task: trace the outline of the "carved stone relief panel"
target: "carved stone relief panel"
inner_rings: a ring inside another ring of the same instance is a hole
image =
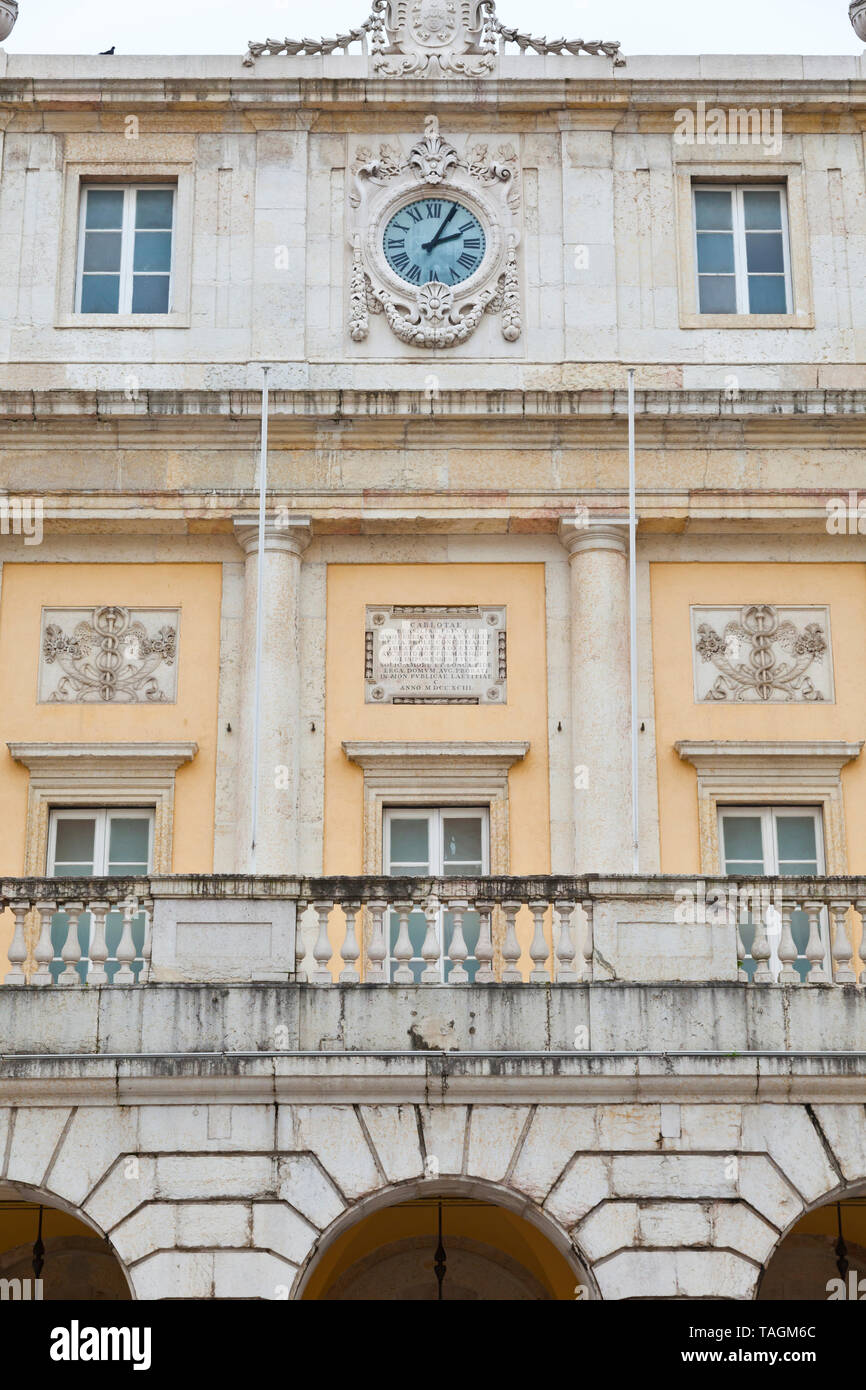
[[[92,608],[43,608],[38,689],[39,703],[174,703],[177,697],[177,645],[180,609],[132,609],[115,606]]]
[[[692,606],[691,613],[695,702],[766,703],[835,702],[829,608],[821,606],[778,607],[767,603],[728,607]]]

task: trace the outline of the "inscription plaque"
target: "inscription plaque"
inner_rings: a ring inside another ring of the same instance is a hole
[[[382,605],[366,609],[365,702],[377,704],[506,704],[507,700],[507,619],[505,607],[455,606],[450,607]]]

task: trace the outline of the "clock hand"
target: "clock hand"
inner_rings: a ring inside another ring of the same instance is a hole
[[[460,239],[463,235],[462,231],[445,237],[438,238],[438,244],[441,245],[459,238]],[[422,246],[422,250],[432,250],[437,243],[433,242]]]
[[[439,241],[444,231],[458,210],[458,205],[455,203],[443,221],[433,239],[426,243],[422,244],[422,249],[428,252],[435,248]]]

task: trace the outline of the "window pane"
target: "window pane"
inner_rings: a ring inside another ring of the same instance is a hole
[[[89,189],[87,195],[85,225],[87,229],[98,228],[120,229],[122,222],[124,193],[122,189],[114,190],[97,190]]]
[[[109,854],[108,873],[125,871],[130,873],[132,866],[141,866],[141,872],[147,872],[149,839],[149,821],[143,818],[115,817],[110,821]]]
[[[750,312],[756,314],[769,314],[776,313],[783,314],[787,312],[787,303],[786,284],[784,276],[749,276],[749,294]]]
[[[132,313],[167,313],[169,306],[169,276],[155,275],[134,276],[133,282]]]
[[[761,191],[744,191],[744,209],[745,227],[747,231],[758,230],[772,230],[781,229],[781,196],[779,190],[765,190]]]
[[[696,230],[732,230],[732,193],[728,190],[695,191]]]
[[[172,227],[173,190],[138,190],[136,201],[136,228],[152,229]]]
[[[93,873],[93,863],[95,839],[95,819],[80,819],[58,818],[56,827],[55,862],[84,864],[88,866],[82,871],[88,874]]]
[[[122,237],[121,232],[89,232],[85,238],[84,260],[83,269],[87,271],[120,271]]]
[[[736,288],[734,276],[699,276],[700,313],[736,313]]]
[[[171,232],[138,232],[135,238],[134,271],[171,271]]]
[[[725,233],[700,233],[697,239],[699,273],[714,273],[733,274],[735,269],[733,236]]]
[[[117,313],[119,305],[119,275],[83,275],[82,283],[81,313]]]
[[[747,233],[746,239],[747,247],[747,266],[750,273],[784,274],[784,259],[782,233]]]
[[[450,861],[465,862],[480,862],[482,854],[482,824],[479,817],[444,817],[443,822],[443,834],[444,844],[443,857],[446,867]]]
[[[763,853],[761,823],[760,817],[749,816],[723,815],[724,847],[726,860],[752,861],[763,866]],[[755,872],[764,871],[762,867]]]
[[[429,863],[428,823],[426,819],[404,819],[392,818],[390,822],[390,851],[392,864],[401,863],[410,863],[416,865],[423,865],[425,870]]]
[[[810,816],[777,816],[776,821],[776,830],[779,860],[800,860],[817,861],[816,829],[814,817]]]

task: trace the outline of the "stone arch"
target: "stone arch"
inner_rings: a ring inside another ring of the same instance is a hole
[[[85,1230],[53,1236],[43,1231],[43,1242],[45,1246],[46,1272],[53,1261],[63,1263],[65,1282],[71,1277],[71,1264],[87,1261],[88,1286],[92,1289],[91,1297],[114,1301],[125,1296],[134,1301],[136,1297],[133,1281],[113,1242],[86,1210],[68,1201],[48,1187],[0,1179],[0,1202],[41,1206],[48,1212],[60,1212]],[[29,1238],[26,1244],[19,1244],[0,1250],[0,1279],[31,1278],[30,1261],[32,1242]],[[86,1295],[64,1291],[59,1295],[63,1300],[74,1296],[88,1302]],[[107,1265],[108,1259],[119,1274],[119,1279]],[[93,1232],[93,1239],[88,1241],[87,1232]]]
[[[836,1224],[837,1203],[849,1208],[847,1231],[843,1220],[843,1230],[850,1266],[860,1279],[866,1278],[866,1175],[858,1180],[840,1183],[809,1204],[780,1234],[756,1278],[753,1300],[811,1301],[809,1293],[802,1291],[814,1284],[822,1301],[827,1300],[826,1279],[838,1278],[835,1246],[838,1235]],[[801,1291],[787,1295],[783,1292],[785,1271],[779,1264],[788,1256],[797,1272]],[[860,1203],[860,1220],[856,1223],[850,1220],[850,1203]],[[826,1221],[814,1219],[822,1213],[826,1213]]]
[[[378,1214],[417,1201],[442,1197],[475,1199],[486,1207],[499,1208],[524,1222],[549,1244],[570,1270],[575,1298],[596,1299],[600,1296],[589,1264],[565,1229],[538,1205],[512,1188],[492,1181],[468,1177],[447,1176],[386,1185],[367,1196],[351,1203],[319,1236],[299,1270],[289,1297],[299,1301],[306,1296],[325,1256],[347,1235]],[[516,1274],[503,1259],[503,1268],[512,1278]],[[531,1287],[531,1280],[526,1279],[527,1291]],[[526,1297],[537,1296],[528,1291]]]

